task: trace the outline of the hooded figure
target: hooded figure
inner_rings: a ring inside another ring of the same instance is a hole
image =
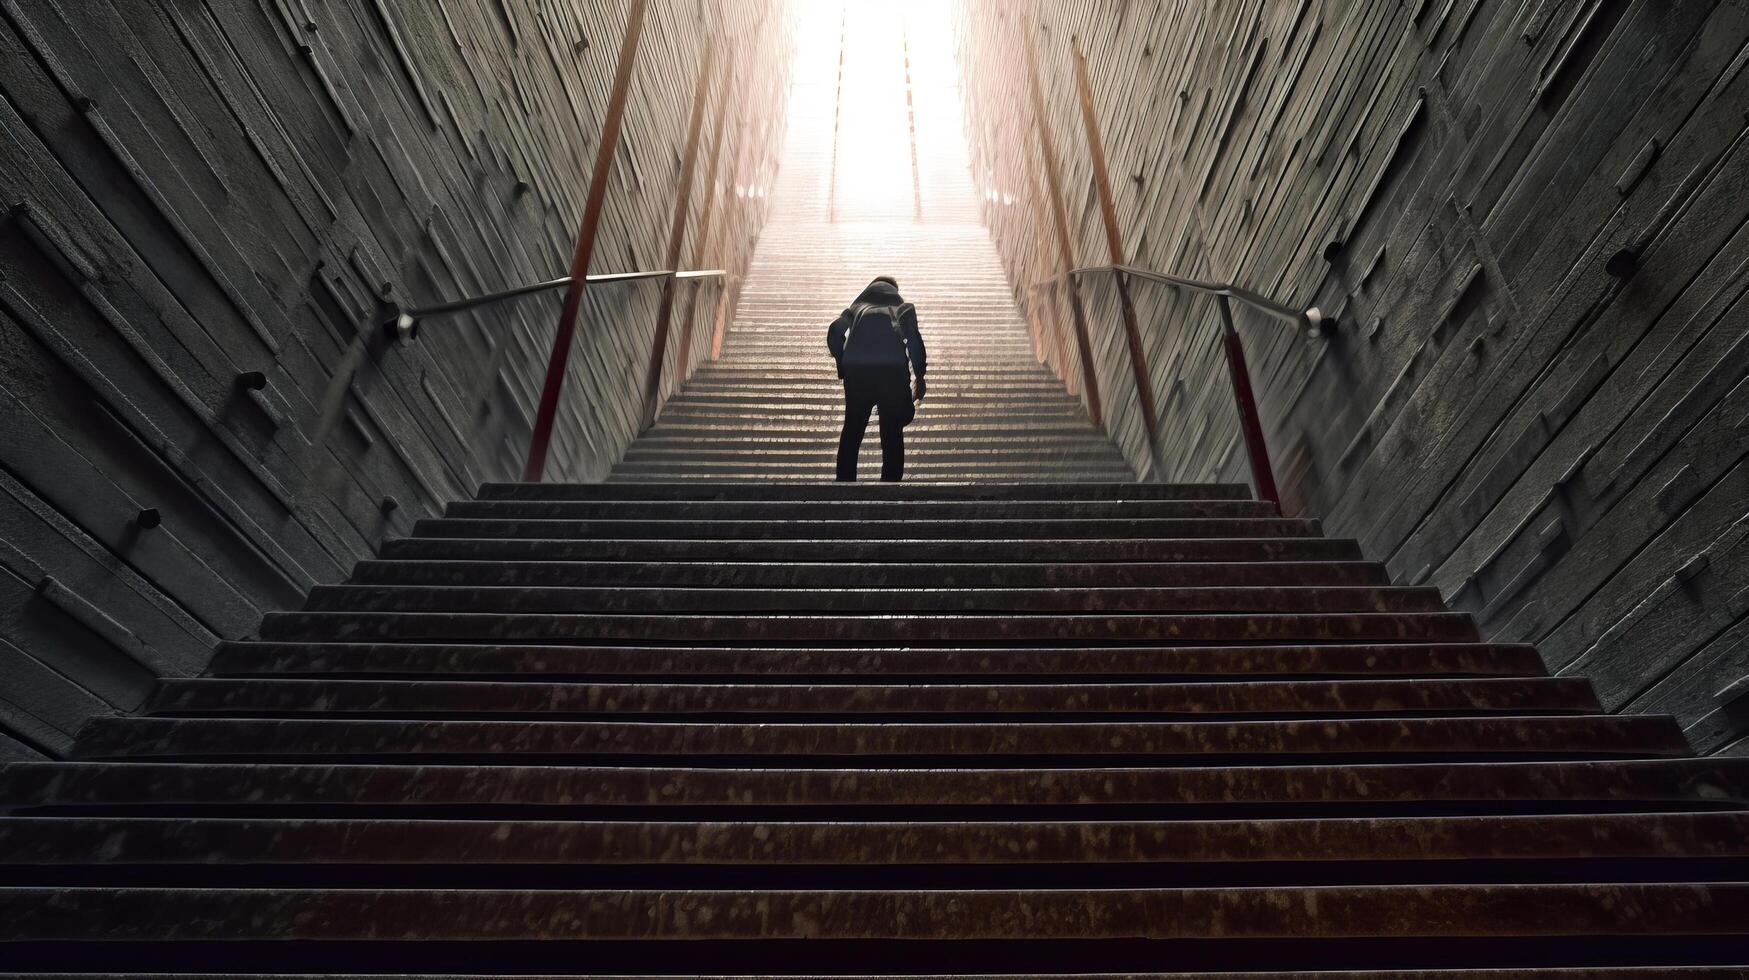
[[[892,277],[877,277],[828,328],[827,344],[845,388],[846,412],[837,457],[837,480],[855,481],[859,453],[871,411],[878,408],[883,457],[882,480],[899,481],[903,470],[903,428],[915,415],[914,402],[925,394],[926,349],[918,329],[915,305],[904,302]]]

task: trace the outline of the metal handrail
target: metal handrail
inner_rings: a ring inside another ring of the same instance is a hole
[[[385,321],[385,326],[400,339],[409,340],[416,338],[420,322],[426,318],[457,313],[527,295],[567,287],[573,283],[575,277],[568,276],[423,307],[398,309]],[[586,276],[583,282],[590,285],[664,278],[683,279],[719,278],[727,275],[727,269],[707,270],[653,270],[592,275]]]
[[[1094,273],[1119,273],[1140,279],[1239,301],[1269,316],[1303,329],[1312,338],[1326,337],[1335,332],[1339,326],[1336,318],[1327,316],[1317,307],[1297,309],[1267,298],[1251,290],[1232,284],[1212,283],[1139,268],[1127,265],[1106,265],[1076,268],[1068,272],[1070,276]]]
[[[1235,300],[1304,331],[1310,338],[1327,337],[1336,331],[1337,321],[1316,307],[1300,310],[1278,303],[1246,288],[1230,284],[1206,282],[1121,264],[1110,265],[1079,267],[1034,285],[1044,285],[1067,281],[1074,296],[1076,276],[1094,273],[1108,273],[1195,291],[1215,297],[1220,316],[1223,348],[1253,479],[1259,497],[1279,506],[1280,499],[1241,339],[1230,307]],[[1139,383],[1148,375],[1139,345],[1131,344],[1130,353]],[[1154,430],[1149,426],[1151,444]],[[1120,289],[1125,279],[1117,279]]]

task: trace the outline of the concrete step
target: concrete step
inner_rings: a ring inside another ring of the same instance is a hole
[[[638,468],[662,465],[772,467],[834,463],[836,456],[836,440],[821,439],[812,446],[792,442],[752,441],[740,444],[726,440],[688,446],[632,445],[615,471],[630,472]],[[907,471],[919,466],[959,465],[968,469],[999,465],[1039,467],[1039,460],[1048,460],[1055,465],[1083,461],[1114,470],[1128,466],[1113,447],[1074,442],[1031,444],[1007,442],[986,447],[962,444],[913,445],[907,440],[905,460]],[[878,435],[871,432],[860,449],[871,456],[879,454]]]
[[[259,632],[263,639],[335,641],[382,640],[413,641],[580,642],[880,645],[1033,644],[1125,644],[1179,642],[1229,643],[1399,641],[1471,642],[1477,639],[1474,623],[1466,614],[1449,613],[1236,614],[950,615],[691,615],[336,612],[266,613]]]
[[[1382,565],[1360,562],[1122,563],[952,563],[854,564],[755,562],[552,562],[400,561],[368,560],[355,565],[350,583],[374,585],[569,587],[573,586],[864,589],[1050,588],[1057,589],[1153,587],[1380,586],[1389,584]]]
[[[687,402],[683,396],[667,403],[660,417],[696,418],[716,422],[772,426],[776,423],[788,421],[825,422],[835,429],[841,424],[844,413],[842,402],[751,404],[733,406]],[[930,409],[916,425],[943,424],[958,420],[977,425],[1067,426],[1092,426],[1079,402],[1072,400],[1052,405],[1034,404],[1004,408],[1000,414],[988,412],[983,405],[931,402]]]
[[[494,866],[566,867],[571,876],[585,878],[600,867],[668,865],[696,883],[725,868],[771,869],[778,867],[892,868],[927,878],[930,867],[980,869],[1032,866],[1060,882],[1069,864],[1094,864],[1099,875],[1127,866],[1153,866],[1150,877],[1259,883],[1242,869],[1274,861],[1273,878],[1301,883],[1350,876],[1391,876],[1391,866],[1405,862],[1495,862],[1479,875],[1455,865],[1431,874],[1516,880],[1546,872],[1530,862],[1559,860],[1676,859],[1719,862],[1749,857],[1749,812],[1643,814],[1407,817],[1204,821],[1134,820],[899,823],[755,822],[470,821],[243,819],[0,818],[0,864],[25,878],[33,868],[104,868],[123,883],[138,884],[154,866],[188,875],[191,865],[245,866],[260,884],[273,882],[273,866],[342,865],[350,875],[378,867],[406,875],[431,866],[470,867],[489,886]]]
[[[1166,765],[1195,759],[1311,763],[1492,759],[1677,757],[1689,751],[1679,728],[1668,716],[1572,715],[1237,721],[941,722],[927,724],[562,721],[502,721],[97,717],[80,732],[73,753],[76,759],[196,760],[243,757],[258,761],[402,758],[516,764],[538,760],[659,759],[682,765],[749,759],[835,759],[850,767],[929,764],[928,759],[987,760],[1027,766],[1038,760],[1125,760],[1126,764]]]
[[[1108,809],[1146,807],[1177,816],[1253,807],[1277,816],[1303,808],[1329,814],[1334,807],[1403,808],[1450,814],[1483,808],[1491,812],[1662,812],[1749,807],[1749,757],[1515,762],[1501,759],[1352,765],[1134,766],[995,768],[978,767],[853,769],[812,766],[689,768],[685,767],[425,764],[212,762],[36,762],[0,766],[0,795],[16,813],[130,812],[246,812],[255,808],[287,806],[333,814],[382,810],[407,814],[490,815],[508,809],[549,816],[680,811],[689,808],[768,808],[774,819],[811,819],[817,813],[857,813],[864,819],[902,819],[927,806],[936,814],[1005,813],[1022,808],[1046,808],[1066,814],[1096,814]]]
[[[569,561],[810,562],[873,564],[910,564],[940,562],[1031,563],[1357,561],[1361,551],[1355,541],[1312,537],[1175,539],[1038,539],[832,540],[773,538],[761,539],[666,540],[658,539],[410,538],[385,540],[380,550],[384,559]]]
[[[659,416],[657,425],[639,436],[639,443],[657,444],[688,440],[721,439],[774,439],[793,438],[815,446],[835,446],[842,417],[796,415],[788,419],[808,424],[789,426],[761,425],[756,429],[745,423],[729,419]],[[932,441],[951,440],[973,445],[990,440],[1006,440],[1017,443],[1048,442],[1083,439],[1086,425],[1085,420],[1032,421],[978,421],[927,418],[915,421],[906,427],[907,445],[924,445]]]
[[[1245,538],[1316,537],[1320,531],[1315,519],[1256,517],[1252,518],[1066,518],[1023,520],[981,519],[935,519],[898,522],[818,519],[803,520],[597,519],[551,519],[429,518],[414,522],[415,537],[578,539],[727,539],[874,540],[1025,540],[1096,539],[1108,541],[1149,538]]]
[[[32,888],[0,889],[0,917],[11,940],[116,941],[131,939],[206,944],[231,940],[423,942],[451,939],[464,921],[469,939],[529,942],[592,940],[994,940],[1178,938],[1242,944],[1263,939],[1386,935],[1402,937],[1561,936],[1571,941],[1627,935],[1743,935],[1749,918],[1749,885],[1723,883],[1550,885],[1334,886],[1312,889],[960,890],[585,891],[549,890],[501,891],[338,889],[122,889]]]
[[[1741,980],[1749,971],[1749,966],[1624,966],[1620,968],[1548,968],[1506,971],[1483,968],[1473,970],[1320,970],[1315,973],[1277,973],[1277,977],[1299,980],[1500,980],[1504,977],[1551,980]],[[786,980],[793,975],[746,973],[694,973],[685,977],[655,977],[622,973],[564,973],[518,973],[519,980]],[[55,980],[235,980],[237,973],[56,973]],[[1124,974],[1125,980],[1256,980],[1256,973],[1133,973]],[[1115,975],[1071,975],[1067,973],[989,973],[970,963],[973,972],[964,976],[986,980],[1053,980],[1069,976],[1080,980],[1104,980]],[[442,973],[395,973],[395,980],[495,980],[496,975],[450,971]],[[256,980],[348,980],[354,973],[249,973]],[[833,973],[838,980],[910,980],[914,973]],[[1013,970],[1025,970],[1029,964],[1019,963]],[[33,973],[27,977],[52,977]]]
[[[1276,515],[1275,505],[1260,500],[1199,500],[1003,501],[987,500],[943,501],[855,500],[846,499],[799,501],[538,501],[484,500],[451,502],[444,509],[445,518],[672,520],[737,520],[781,518],[790,521],[834,519],[864,521],[1102,519],[1270,518]]]
[[[1253,496],[1245,484],[1227,483],[1178,484],[1119,482],[1054,485],[988,482],[922,486],[834,483],[829,481],[816,485],[762,487],[742,484],[668,484],[486,483],[479,489],[478,500],[736,500],[771,501],[910,500],[938,502],[969,500],[996,501],[1046,501],[1247,500]]]
[[[221,716],[434,718],[457,719],[478,716],[510,718],[748,716],[770,721],[821,716],[952,717],[1004,716],[1046,721],[1062,716],[1314,716],[1321,717],[1586,713],[1601,710],[1586,681],[1560,678],[1320,680],[1171,683],[1093,683],[1010,685],[975,683],[905,684],[649,683],[591,683],[419,680],[198,678],[163,680],[144,711],[157,716]]]
[[[1478,643],[1344,644],[1201,647],[1134,647],[935,649],[885,648],[838,649],[691,647],[621,647],[228,641],[220,643],[208,672],[215,676],[428,676],[532,678],[643,677],[655,678],[796,679],[837,682],[882,678],[1001,678],[1005,683],[1079,681],[1090,677],[1187,680],[1240,677],[1251,680],[1303,677],[1541,676],[1546,673],[1534,647]]]
[[[817,463],[759,463],[726,461],[698,463],[638,462],[623,464],[609,475],[608,481],[645,482],[680,481],[752,482],[785,481],[812,483],[833,479],[833,462],[830,456]],[[1091,482],[1106,482],[1132,475],[1127,467],[1074,460],[1025,463],[937,463],[927,460],[906,460],[905,480],[918,483],[938,481],[955,483],[977,478],[980,474],[1000,477],[1006,481],[1032,480],[1040,483],[1061,484],[1081,479]],[[861,478],[873,482],[878,478],[878,465],[862,470]]]
[[[563,613],[597,612],[636,613],[658,610],[670,614],[695,613],[755,614],[760,613],[860,614],[963,613],[1026,615],[1065,613],[1398,613],[1443,611],[1439,590],[1425,587],[1369,586],[1174,587],[1054,588],[933,588],[929,587],[829,588],[815,585],[797,588],[636,586],[420,585],[340,585],[315,587],[303,608],[312,611]]]

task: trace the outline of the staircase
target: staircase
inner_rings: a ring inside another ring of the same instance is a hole
[[[492,485],[358,566],[348,584],[316,589],[303,611],[267,616],[259,640],[222,643],[207,677],[165,681],[144,715],[92,722],[69,760],[0,769],[0,971],[611,975],[1146,973],[1749,963],[1749,759],[1693,759],[1671,719],[1602,714],[1583,680],[1546,677],[1532,648],[1477,642],[1473,624],[1428,589],[1396,586],[1349,541],[1323,538],[1315,521],[1281,518],[1234,485],[923,485]]]
[[[772,214],[761,235],[720,358],[703,364],[608,476],[614,482],[831,480],[842,415],[842,390],[825,346],[827,326],[877,274],[894,275],[906,299],[916,304],[929,356],[929,393],[906,432],[906,481],[1128,482],[1136,476],[1117,448],[1089,419],[1079,399],[1041,364],[986,226],[979,217],[957,113],[920,113],[922,220],[914,220],[905,118],[855,119],[856,138],[845,142],[841,188],[831,191],[835,50],[801,52],[798,76],[815,80],[792,90],[783,165],[772,192]],[[879,477],[878,425],[872,420],[858,465],[863,479]],[[864,186],[871,166],[878,171],[905,171],[897,196]],[[859,36],[895,27],[872,17],[855,25]],[[958,104],[958,92],[934,90],[930,101]],[[875,149],[888,151],[879,161],[866,159]],[[898,51],[897,29],[887,40]]]
[[[706,363],[664,408],[656,425],[635,442],[609,478],[614,481],[832,479],[844,400],[825,343],[826,327],[876,274],[894,274],[907,300],[916,303],[929,357],[929,391],[907,431],[907,481],[1130,481],[1135,475],[1115,446],[1089,420],[1079,401],[1036,358],[986,229],[977,224],[914,224],[907,221],[842,224],[774,219],[758,245],[735,323],[719,361]],[[877,425],[872,420],[860,459],[860,476],[872,480],[881,472]]]

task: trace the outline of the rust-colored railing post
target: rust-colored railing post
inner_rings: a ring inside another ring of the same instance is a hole
[[[712,318],[712,332],[709,358],[714,361],[720,357],[732,308],[749,258],[737,250],[727,268],[727,276],[721,285]],[[751,147],[764,144],[770,125],[769,118],[758,125],[759,137],[748,138],[755,124],[742,113],[738,113],[737,144],[728,186],[739,189],[748,169],[748,158]],[[746,213],[751,206],[749,199],[744,197],[736,201],[731,235],[743,237]],[[724,227],[731,227],[726,221]]]
[[[829,183],[828,208],[828,222],[836,223],[836,182],[843,86],[846,37],[847,7],[841,11],[840,45],[835,95],[834,116]]]
[[[1077,38],[1071,38],[1071,48],[1080,105],[1111,263],[1118,267],[1126,263],[1099,125],[1094,107],[1085,58]],[[1117,290],[1131,364],[1149,445],[1149,456],[1157,472],[1161,469],[1157,428],[1157,413],[1146,354],[1127,280],[1123,272],[1114,272],[1113,279]]]
[[[670,232],[665,253],[664,268],[677,270],[685,233],[700,133],[715,56],[715,37],[708,37],[695,80],[694,96],[682,158]],[[654,421],[671,325],[677,280],[671,277],[663,280],[652,345],[646,373],[640,429],[648,428]]]
[[[1046,173],[1049,202],[1053,216],[1059,254],[1076,334],[1076,340],[1090,419],[1097,425],[1102,425],[1101,401],[1086,317],[1076,281],[1070,272],[1075,266],[1069,232],[1069,222],[1063,200],[1061,181],[1054,145],[1054,140],[1043,98],[1033,25],[1025,24],[1024,29],[1029,86],[1035,127],[1039,136],[1042,162]]]
[[[701,268],[711,252],[712,232],[720,197],[718,179],[728,117],[726,109],[739,86],[731,86],[731,79],[740,77],[739,72],[730,75],[729,59],[725,59],[718,88],[721,93],[706,173],[705,197],[698,235],[694,242],[693,268]],[[683,325],[675,366],[677,384],[684,380],[689,367],[691,343],[698,292],[703,285],[696,283],[688,291],[684,314],[681,321]],[[744,107],[737,107],[737,126],[744,113]]]
[[[1219,294],[1216,299],[1222,322],[1225,353],[1254,483],[1259,497],[1279,506],[1280,500],[1265,442],[1260,416],[1252,387],[1241,339],[1235,328],[1228,296]]]
[[[1049,340],[1056,359],[1057,376],[1073,394],[1078,394],[1067,363],[1067,345],[1056,303],[1055,286],[1051,276],[1044,274],[1050,268],[1049,259],[1051,252],[1046,235],[1048,220],[1042,201],[1042,193],[1036,171],[1037,169],[1031,149],[1023,149],[1030,201],[1035,232],[1035,277],[1039,287],[1034,294],[1043,293],[1049,328]]]
[[[586,277],[624,114],[625,104],[642,29],[647,0],[631,0],[627,25],[619,53],[570,273],[572,280],[565,297],[538,406],[523,479],[538,482],[543,475],[565,377],[569,351],[573,343]]]
[[[914,205],[914,220],[921,223],[922,217],[918,148],[911,69],[908,45],[908,24],[901,19],[901,43],[904,71],[905,91],[910,143],[910,156],[913,181]]]
[[[703,268],[713,255],[722,255],[722,249],[717,243],[722,237],[722,229],[729,227],[728,213],[717,218],[717,212],[727,212],[733,205],[731,198],[735,192],[735,165],[731,165],[727,188],[717,192],[717,164],[722,155],[722,140],[718,140],[716,153],[710,155],[710,195],[722,204],[705,214],[705,224],[698,229],[698,249],[693,255],[693,265]],[[675,369],[682,372],[678,381],[687,379],[684,373],[693,363],[693,327],[688,325],[685,333],[680,335],[680,360],[675,361]],[[747,137],[747,108],[735,109],[735,148],[728,153],[736,162],[740,157],[743,138]],[[693,314],[698,308],[698,293],[705,285],[699,283],[686,297],[686,322],[693,325]],[[719,128],[729,123],[728,113],[716,120]],[[741,92],[736,88],[736,103],[743,102]],[[721,289],[728,290],[728,278],[724,278]],[[723,299],[720,291],[716,299]]]

